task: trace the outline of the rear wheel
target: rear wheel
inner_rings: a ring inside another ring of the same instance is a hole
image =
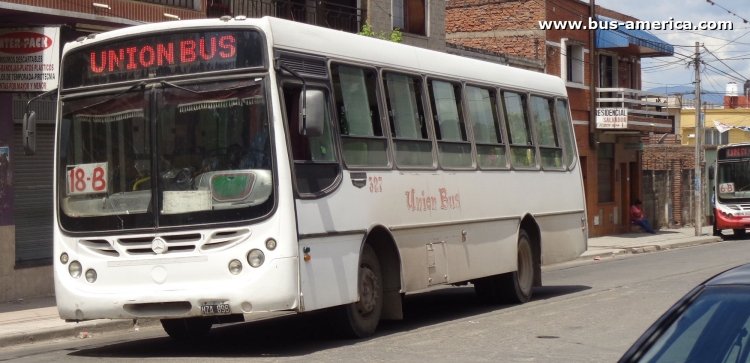
[[[480,299],[485,302],[492,303],[523,303],[528,302],[531,298],[534,279],[534,256],[530,240],[527,233],[522,229],[519,234],[517,253],[517,270],[513,272],[483,278],[474,281],[475,290]]]
[[[196,318],[164,319],[161,320],[162,327],[171,338],[181,341],[188,342],[196,342],[208,335],[212,326],[212,321],[205,318],[196,317]]]
[[[342,335],[349,338],[364,338],[373,335],[377,327],[380,320],[383,304],[383,285],[381,269],[378,258],[374,251],[369,245],[365,245],[360,257],[357,287],[360,301],[338,308],[338,319],[335,320]]]

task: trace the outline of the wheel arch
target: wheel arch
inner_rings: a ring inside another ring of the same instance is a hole
[[[519,234],[521,229],[522,230],[526,231],[527,235],[529,236],[533,253],[534,265],[534,286],[541,286],[542,284],[541,264],[542,264],[541,258],[542,254],[541,245],[542,244],[540,228],[535,218],[531,214],[526,214],[522,219],[519,228]]]
[[[370,245],[376,253],[380,265],[383,282],[383,302],[382,319],[393,320],[399,320],[403,318],[402,299],[401,289],[402,285],[401,258],[393,236],[387,228],[381,225],[375,225],[370,228],[364,240],[364,243]]]

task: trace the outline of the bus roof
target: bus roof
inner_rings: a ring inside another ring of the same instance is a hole
[[[546,74],[426,49],[288,20],[271,17],[264,17],[259,19],[238,17],[229,20],[219,19],[205,19],[173,21],[146,24],[114,30],[67,43],[64,48],[64,54],[82,45],[145,33],[171,31],[180,28],[233,27],[255,26],[263,30],[273,47],[318,55],[333,57],[337,59],[376,65],[384,67],[461,79],[471,82],[496,84],[512,88],[523,89],[565,97],[567,94],[564,82],[558,77]]]

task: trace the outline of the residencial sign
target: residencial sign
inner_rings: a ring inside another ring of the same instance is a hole
[[[623,129],[627,128],[628,113],[626,108],[597,108],[596,121],[596,125],[597,129]]]
[[[56,88],[58,84],[60,27],[38,27],[36,28],[0,28],[0,91],[42,92]]]

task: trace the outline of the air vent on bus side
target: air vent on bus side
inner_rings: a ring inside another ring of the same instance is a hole
[[[111,257],[118,257],[120,254],[113,246],[111,242],[105,239],[83,239],[79,240],[79,244],[90,251],[96,253]]]
[[[302,55],[281,51],[277,51],[276,62],[280,62],[285,67],[297,73],[301,76],[305,77],[324,78],[328,78],[328,71],[325,58],[322,58]]]
[[[249,229],[243,228],[244,229],[215,231],[201,246],[201,250],[210,250],[232,246],[243,241],[249,237],[251,233]]]

